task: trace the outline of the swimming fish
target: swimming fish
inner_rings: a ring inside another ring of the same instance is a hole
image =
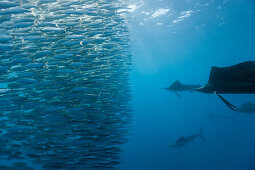
[[[176,92],[188,91],[192,92],[201,87],[201,85],[191,85],[183,84],[179,81],[178,80],[173,83],[167,88],[166,88],[167,90],[175,92],[175,93],[178,97],[182,97]]]
[[[193,141],[197,138],[199,137],[203,140],[205,141],[207,140],[203,137],[202,133],[203,129],[203,127],[202,127],[199,132],[200,133],[196,134],[186,137],[182,136],[172,145],[169,147],[180,147],[184,146],[189,143]]]
[[[4,86],[0,88],[1,105],[0,109],[1,113],[0,118],[1,145],[0,158],[3,162],[8,159],[14,163],[5,169],[30,169],[22,166],[19,162],[31,162],[45,169],[116,169],[116,165],[119,163],[120,145],[126,142],[126,136],[129,129],[130,113],[129,102],[131,98],[129,80],[129,72],[131,68],[131,59],[128,14],[118,13],[121,8],[126,9],[128,5],[125,1],[111,0],[78,0],[73,1],[61,0],[15,0],[7,1],[0,1],[0,81]]]
[[[247,102],[243,104],[238,108],[236,110],[237,112],[248,113],[255,113],[255,104],[251,102]]]

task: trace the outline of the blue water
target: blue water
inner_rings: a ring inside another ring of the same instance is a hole
[[[0,2],[0,151],[0,169],[89,169],[152,170],[255,170],[255,115],[231,111],[214,93],[210,95],[194,92],[180,92],[180,98],[173,92],[164,89],[177,80],[185,84],[207,84],[211,66],[226,67],[254,59],[255,47],[255,0],[157,0],[86,0],[68,1],[46,0],[10,0]],[[222,94],[225,98],[238,107],[249,101],[255,103],[255,95],[246,95]],[[171,147],[179,138],[198,134],[201,128],[205,141],[198,136],[186,145],[177,148]]]
[[[233,112],[215,95],[185,92],[181,93],[181,99],[172,92],[163,90],[158,88],[167,87],[176,80],[190,84],[205,84],[208,80],[211,66],[230,66],[245,61],[254,60],[255,20],[255,4],[254,0],[240,1],[236,0],[216,1],[179,1],[155,1],[145,0],[141,2],[134,2],[137,7],[133,12],[131,27],[133,62],[133,69],[131,78],[133,101],[132,99],[133,116],[131,129],[128,143],[123,146],[123,159],[120,169],[127,170],[154,170],[158,169],[163,170],[171,169],[180,170],[238,170],[255,169],[254,157],[255,153],[254,145],[255,141],[255,115]],[[199,138],[181,148],[168,148],[181,136],[187,136],[197,133],[202,126],[204,126],[203,136],[208,140],[205,142]],[[254,95],[223,95],[234,104],[238,106],[248,101],[255,102]],[[169,9],[168,12],[156,17],[154,12],[160,9]],[[181,21],[172,23],[181,16],[185,15],[185,11],[192,11],[189,16],[183,17]],[[226,117],[216,118],[208,116],[211,112]]]

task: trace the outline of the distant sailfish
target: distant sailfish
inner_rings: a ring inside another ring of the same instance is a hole
[[[201,87],[203,86],[199,85],[189,85],[183,84],[179,81],[178,80],[176,81],[167,88],[165,89],[175,92],[175,93],[178,97],[182,97],[177,93],[180,92],[184,91],[188,91],[192,92]]]
[[[255,113],[255,104],[251,102],[249,102],[242,104],[238,109],[237,107],[236,111],[244,113]]]
[[[203,140],[206,141],[206,140],[202,135],[203,127],[202,127],[199,132],[198,134],[195,134],[191,136],[185,137],[183,136],[178,139],[175,143],[176,144],[174,144],[169,147],[181,147],[193,141],[198,137],[199,137]]]

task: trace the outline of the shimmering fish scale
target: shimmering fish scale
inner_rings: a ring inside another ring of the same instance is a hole
[[[81,0],[69,1],[46,0],[0,1],[0,27],[1,31],[0,40],[0,75],[1,83],[0,94],[1,98],[0,105],[0,128],[1,136],[0,141],[2,145],[0,153],[1,160],[8,158],[11,162],[6,169],[91,169],[114,168],[119,162],[119,145],[126,142],[125,136],[127,132],[127,126],[129,118],[129,87],[128,80],[130,61],[128,32],[122,15],[115,12],[121,7],[125,8],[124,1]]]

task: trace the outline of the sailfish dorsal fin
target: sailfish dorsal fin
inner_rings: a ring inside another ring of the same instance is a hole
[[[182,85],[180,81],[178,80],[176,81],[169,86],[171,87],[178,87]]]

